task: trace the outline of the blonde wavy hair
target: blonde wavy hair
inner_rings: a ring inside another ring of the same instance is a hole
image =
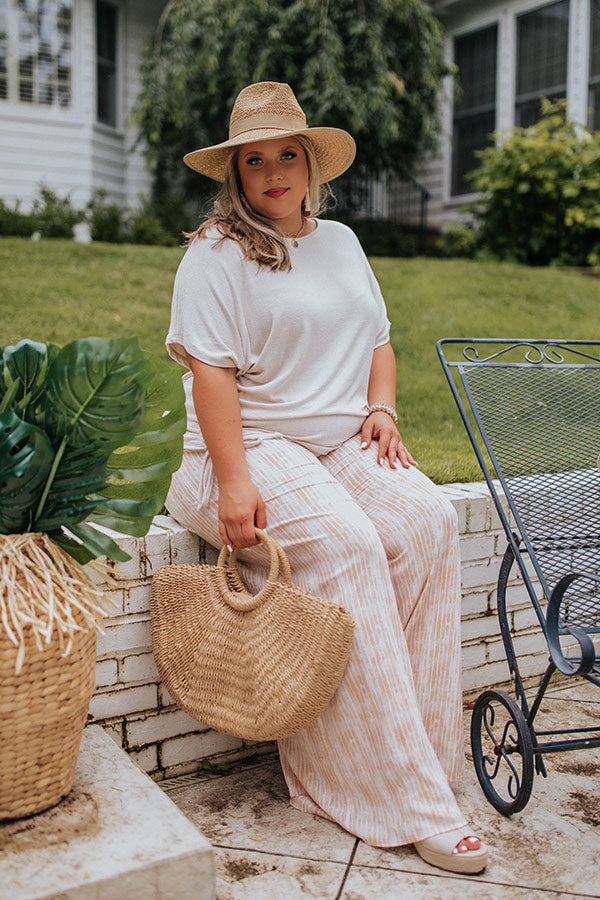
[[[240,148],[235,148],[227,162],[225,179],[215,198],[212,212],[195,231],[184,233],[188,247],[196,237],[203,239],[211,228],[216,228],[222,236],[217,243],[227,239],[236,240],[241,246],[246,258],[274,271],[291,269],[290,256],[284,232],[270,220],[257,214],[248,204],[243,194],[237,163]],[[306,196],[302,203],[302,217],[316,216],[323,211],[326,200],[332,195],[328,185],[320,183],[318,163],[313,145],[305,135],[295,135],[294,139],[300,144],[306,155],[308,170],[308,186]]]

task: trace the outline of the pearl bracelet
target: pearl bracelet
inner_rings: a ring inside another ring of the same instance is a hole
[[[380,411],[384,412],[390,416],[393,420],[396,425],[398,424],[398,416],[396,410],[390,405],[384,402],[376,402],[367,406],[367,416],[376,411]]]

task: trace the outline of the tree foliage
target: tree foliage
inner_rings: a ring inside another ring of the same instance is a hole
[[[479,242],[501,258],[534,265],[543,265],[554,262],[566,265],[600,265],[600,131],[591,134],[567,120],[565,101],[552,104],[544,100],[542,118],[532,127],[515,129],[512,136],[480,152],[481,166],[468,176],[482,196],[473,206],[479,225]]]
[[[187,151],[226,139],[229,113],[239,89],[250,83],[265,80],[289,82],[312,125],[334,125],[351,131],[357,142],[357,169],[374,174],[388,169],[403,176],[409,172],[417,153],[434,146],[437,127],[437,100],[441,80],[447,70],[442,57],[441,27],[421,0],[171,0],[145,53],[142,69],[143,86],[136,111],[140,132],[147,145],[158,194],[169,194],[177,187],[195,188],[205,179],[187,180],[181,157]]]

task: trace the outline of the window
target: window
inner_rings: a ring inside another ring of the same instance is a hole
[[[569,14],[569,0],[561,0],[520,16],[517,21],[517,80],[515,122],[518,126],[527,127],[535,123],[540,116],[542,96],[554,100],[566,97]]]
[[[590,127],[594,130],[600,130],[600,0],[592,0],[591,17],[590,79]]]
[[[8,84],[7,97],[26,103],[65,107],[71,106],[71,34],[72,0],[12,0],[13,9],[6,12],[7,25],[12,12],[12,18],[18,51],[18,66],[16,74],[16,91]]]
[[[7,3],[0,4],[0,100],[4,99],[8,99],[8,14]]]
[[[473,189],[465,177],[468,172],[476,168],[479,163],[475,153],[491,143],[491,134],[496,128],[496,86],[497,25],[454,39],[454,60],[458,70],[458,88],[454,106],[452,174],[452,195],[466,194]]]
[[[117,122],[117,9],[112,4],[99,0],[96,4],[97,75],[97,117],[98,121],[116,128]]]

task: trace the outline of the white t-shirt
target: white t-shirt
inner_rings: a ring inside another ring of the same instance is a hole
[[[217,244],[218,232],[192,242],[181,262],[175,279],[170,330],[165,343],[171,357],[186,365],[184,352],[212,366],[236,368],[244,438],[247,446],[272,436],[283,436],[320,455],[334,449],[359,431],[366,414],[368,381],[374,349],[389,340],[389,323],[381,292],[361,246],[351,230],[338,222],[318,220],[317,229],[299,240],[297,249],[290,244],[291,271],[273,272],[245,259],[239,244],[230,238]],[[187,449],[206,449],[192,402],[192,372],[184,374],[188,423],[184,444]]]

